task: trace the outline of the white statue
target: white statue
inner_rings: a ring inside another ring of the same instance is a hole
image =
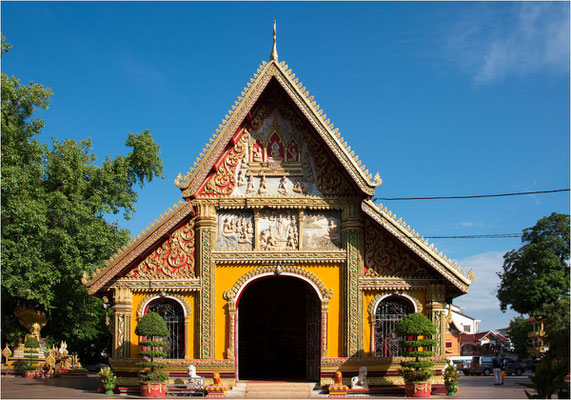
[[[363,366],[359,368],[359,375],[351,378],[351,389],[368,389],[367,371],[366,367]]]
[[[201,377],[196,374],[196,368],[194,365],[190,364],[188,367],[188,374],[189,378],[199,378]]]

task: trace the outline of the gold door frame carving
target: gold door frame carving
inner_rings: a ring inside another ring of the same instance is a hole
[[[245,274],[237,280],[230,290],[224,292],[223,296],[228,302],[228,344],[226,356],[227,359],[235,359],[236,353],[236,324],[237,300],[241,292],[246,288],[248,284],[261,278],[269,276],[286,276],[298,278],[308,283],[316,292],[321,302],[321,358],[328,357],[328,341],[327,337],[328,317],[328,311],[329,301],[333,295],[333,290],[327,289],[321,280],[314,274],[302,268],[296,266],[288,265],[286,266],[264,266],[251,271]]]

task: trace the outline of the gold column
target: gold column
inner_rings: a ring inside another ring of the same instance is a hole
[[[329,302],[325,300],[321,302],[321,336],[322,340],[321,347],[321,357],[324,358],[328,357],[328,310]]]
[[[445,344],[446,324],[445,311],[446,313],[445,294],[445,286],[442,284],[430,284],[427,288],[427,312],[428,316],[432,321],[438,330],[437,335],[433,338],[438,341],[435,351],[435,355],[445,355]]]
[[[114,287],[114,303],[113,308],[114,314],[112,355],[115,357],[127,358],[131,357],[131,327],[132,305],[132,293],[129,288],[119,287]]]
[[[359,204],[343,206],[342,217],[343,245],[346,252],[346,260],[344,264],[342,279],[343,295],[344,302],[343,319],[343,328],[344,352],[346,357],[363,356],[363,325],[361,308],[362,296],[358,287],[358,279],[363,267],[363,262],[362,258],[363,250],[363,227]]]
[[[197,242],[196,247],[196,264],[201,283],[201,287],[198,304],[197,320],[199,329],[198,332],[198,358],[207,359],[215,357],[215,318],[214,314],[215,302],[215,267],[212,257],[212,250],[214,246],[216,231],[216,211],[214,205],[207,201],[196,201],[197,215],[195,224],[196,228],[196,238]]]
[[[235,350],[235,340],[236,334],[235,330],[236,326],[236,301],[228,301],[228,321],[229,327],[228,331],[229,333],[227,353],[226,359],[234,359],[235,355],[234,348]]]
[[[303,210],[299,210],[298,217],[298,248],[299,250],[303,250],[303,228],[304,212]]]

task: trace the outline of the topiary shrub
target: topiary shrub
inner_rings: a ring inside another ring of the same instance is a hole
[[[433,356],[433,350],[428,350],[439,343],[435,340],[427,337],[437,334],[437,330],[433,323],[425,316],[419,313],[414,313],[408,315],[397,324],[395,331],[396,336],[403,336],[408,339],[400,343],[404,350],[404,356],[415,357],[415,361],[402,362],[399,372],[403,377],[406,382],[428,381],[434,372],[432,369],[434,362],[421,359]]]
[[[167,355],[162,349],[166,344],[162,338],[169,336],[169,331],[167,326],[162,317],[155,312],[150,312],[143,316],[137,325],[135,333],[142,338],[139,343],[141,347],[140,355],[144,360],[136,365],[144,370],[140,375],[140,379],[144,382],[150,382],[163,383],[168,380],[168,373],[160,370],[165,367],[165,363],[157,361],[154,358],[163,358]]]
[[[38,350],[40,347],[38,340],[34,337],[29,337],[24,344],[24,356],[26,359],[22,367],[23,370],[26,371],[36,370],[38,368],[34,365],[38,358]]]

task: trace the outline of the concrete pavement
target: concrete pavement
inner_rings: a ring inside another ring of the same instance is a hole
[[[45,379],[28,379],[17,377],[2,377],[0,394],[3,399],[83,399],[136,398],[142,397],[132,395],[107,395],[96,392],[100,382],[94,374],[86,377],[72,377]],[[501,386],[494,386],[493,377],[477,376],[462,376],[459,383],[460,387],[459,392],[454,397],[443,395],[431,396],[431,399],[455,398],[460,399],[526,399],[524,388],[516,383],[529,383],[529,375],[518,376],[510,376],[506,378],[506,384]],[[229,398],[248,398],[244,390],[229,391]],[[311,399],[325,399],[329,397],[325,394],[321,394],[316,390],[312,390],[310,395]],[[386,396],[351,396],[351,398],[372,398],[391,399],[404,397]]]

